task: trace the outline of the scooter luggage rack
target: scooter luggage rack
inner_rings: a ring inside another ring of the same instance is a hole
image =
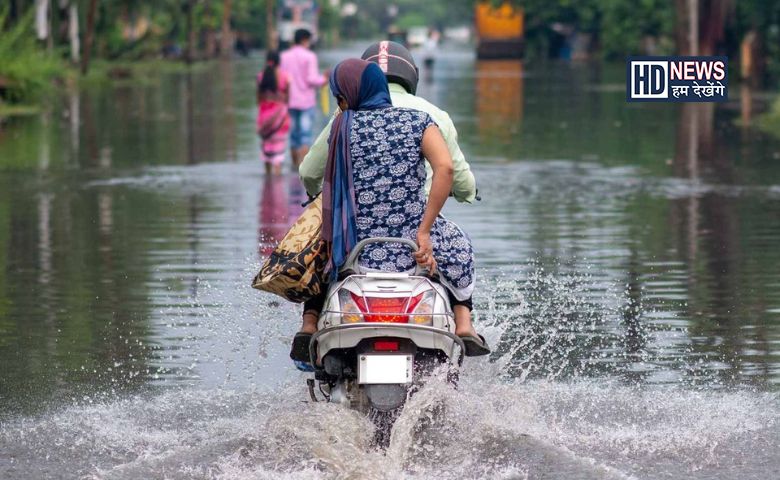
[[[360,268],[358,263],[359,257],[365,247],[371,244],[384,243],[398,243],[407,246],[414,254],[418,249],[417,243],[409,239],[396,237],[375,237],[362,240],[355,245],[342,266],[341,272],[360,272]],[[418,279],[419,283],[415,284],[410,290],[393,291],[393,293],[408,294],[405,310],[408,306],[413,292],[424,281],[436,295],[443,300],[447,301],[434,286],[430,278],[424,275],[427,270],[421,268],[417,265],[412,275],[406,274],[400,278]],[[357,279],[376,278],[385,273],[389,276],[400,274],[389,272],[372,272],[366,273],[354,273],[346,277],[339,286],[339,288],[334,288],[326,298],[326,305],[330,304],[333,296],[351,280],[357,284]],[[447,312],[426,314],[433,316],[447,316],[454,320],[454,315]],[[343,315],[345,312],[338,310],[326,310],[322,313]],[[398,315],[408,317],[412,314],[404,312],[400,313],[382,312],[387,315]],[[361,295],[365,302],[366,295]]]
[[[310,363],[318,368],[316,348],[318,338],[324,335],[344,330],[406,329],[414,331],[435,333],[449,338],[459,349],[457,364],[462,366],[465,350],[465,346],[461,338],[446,330],[430,326],[405,323],[377,322],[360,322],[326,327],[313,334],[309,344]],[[367,245],[375,243],[399,243],[408,246],[413,253],[418,249],[416,243],[409,239],[388,237],[377,237],[362,240],[353,248],[341,269],[341,272],[351,271],[356,272],[360,271],[358,263],[359,255]],[[419,280],[410,290],[395,291],[391,293],[406,293],[409,299],[406,304],[407,309],[413,292],[422,283],[427,283],[436,296],[444,300],[448,301],[433,284],[432,280],[428,277],[424,276],[426,271],[417,265],[412,273],[404,278]],[[354,273],[345,278],[338,287],[333,289],[327,297],[325,304],[330,304],[333,296],[350,281],[357,283],[357,279],[374,278],[380,277],[383,272],[371,272],[369,273]],[[454,314],[450,312],[432,313],[425,315],[447,316],[454,322]],[[347,312],[331,309],[323,311],[323,314],[335,314],[342,315]],[[405,312],[396,314],[388,312],[381,312],[386,315],[402,315],[408,317],[413,314]],[[449,357],[454,359],[454,345]],[[386,272],[392,275],[399,275]]]
[[[397,296],[407,296],[407,301],[403,309],[407,310],[414,291],[422,284],[427,284],[430,289],[425,292],[433,291],[435,295],[445,303],[448,301],[434,286],[432,280],[427,277],[417,276],[411,275],[405,278],[418,281],[411,288],[402,290],[395,290],[384,292],[371,292],[374,293],[387,293],[400,294]],[[338,291],[348,285],[348,282],[354,283],[362,291],[358,279],[377,278],[377,275],[365,274],[353,274],[346,278],[339,284],[338,288],[334,288],[326,298],[325,304],[329,305],[334,296],[338,294]],[[424,314],[431,316],[445,316],[454,321],[454,314],[450,312],[444,312],[436,313],[433,312]],[[415,314],[404,311],[396,313],[390,312],[381,312],[385,315],[400,316],[404,316],[408,318]],[[341,310],[326,309],[321,313],[342,315],[346,313],[355,313],[353,312],[345,312]],[[365,302],[367,296],[363,293],[361,297]],[[371,314],[376,312],[367,311],[363,314]],[[374,273],[382,273],[380,272],[371,272]]]

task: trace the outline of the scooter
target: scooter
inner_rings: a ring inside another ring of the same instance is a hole
[[[315,391],[315,382],[324,401],[342,404],[368,415],[377,425],[375,441],[380,446],[388,446],[393,422],[401,410],[406,400],[439,365],[446,365],[448,380],[454,383],[465,352],[463,341],[455,333],[454,315],[445,288],[418,267],[412,274],[367,271],[362,273],[357,261],[367,245],[379,243],[399,243],[407,246],[414,252],[418,247],[413,241],[401,238],[371,238],[359,242],[351,252],[339,274],[338,280],[329,287],[324,308],[319,318],[317,332],[313,335],[309,345],[310,362],[314,369],[314,377],[307,380],[310,395],[313,401],[320,401]]]

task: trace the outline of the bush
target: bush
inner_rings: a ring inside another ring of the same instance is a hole
[[[773,101],[768,112],[765,113],[758,116],[756,123],[759,128],[765,132],[776,137],[780,137],[780,96]]]
[[[32,22],[32,11],[20,21],[5,31],[0,31],[0,100],[11,102],[19,102],[34,98],[51,86],[52,79],[62,74],[66,68],[59,56],[47,53],[37,44],[33,33]],[[7,9],[2,9],[0,13],[0,27],[6,23]]]

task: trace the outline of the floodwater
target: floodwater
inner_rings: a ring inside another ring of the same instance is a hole
[[[622,67],[475,61],[469,52],[443,52],[432,70],[423,70],[420,93],[450,112],[479,182],[482,201],[472,205],[447,204],[446,213],[472,235],[478,258],[477,325],[496,349],[489,359],[468,359],[458,391],[435,379],[410,402],[395,427],[387,452],[371,449],[371,422],[334,405],[306,403],[304,377],[287,360],[290,339],[298,325],[299,308],[248,288],[261,260],[301,210],[304,193],[295,175],[264,179],[254,129],[253,79],[260,57],[145,78],[61,92],[40,116],[13,119],[0,126],[0,450],[0,478],[134,479],[139,478],[388,478],[770,478],[780,471],[780,161],[780,142],[748,125],[769,99],[733,85],[726,105],[625,104]],[[446,414],[428,429],[418,426],[442,402]],[[329,65],[355,51],[324,51],[322,61]]]

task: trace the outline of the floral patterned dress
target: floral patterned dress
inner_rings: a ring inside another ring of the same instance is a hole
[[[428,114],[417,110],[390,107],[376,110],[359,111],[355,113],[350,134],[350,145],[353,164],[353,179],[357,211],[356,218],[359,240],[372,237],[402,237],[416,241],[417,230],[422,220],[427,200],[425,190],[426,173],[421,149],[422,137],[426,128],[435,124]],[[435,221],[431,231],[433,251],[442,284],[449,289],[458,300],[466,300],[472,295],[475,281],[473,249],[469,238],[456,224],[440,216]],[[359,262],[362,267],[371,270],[404,272],[414,269],[415,262],[408,247],[398,244],[379,244],[369,246],[362,254]]]

